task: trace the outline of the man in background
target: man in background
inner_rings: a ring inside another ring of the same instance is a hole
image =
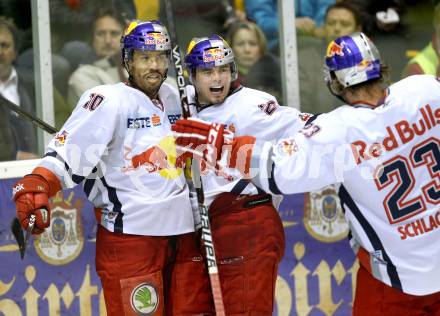
[[[94,63],[82,65],[70,76],[68,86],[68,101],[72,106],[76,104],[82,94],[87,90],[93,87],[104,84],[111,84],[126,80],[127,76],[126,72],[120,64],[120,58],[119,54],[120,50],[120,40],[125,24],[123,17],[113,9],[109,8],[104,8],[97,11],[96,19],[93,25],[92,32],[93,36],[92,41],[92,46],[97,59]]]
[[[328,43],[340,36],[349,35],[354,32],[361,31],[361,23],[357,9],[349,4],[345,3],[337,3],[329,6],[326,12],[323,28],[325,36],[324,38],[319,38],[307,36],[298,36],[298,60],[300,91],[301,111],[311,113],[325,113],[333,110],[336,106],[342,103],[332,95],[328,90],[325,83],[322,79],[323,69],[322,56],[326,55],[326,50]]]
[[[17,55],[17,29],[13,21],[3,16],[0,16],[0,94],[7,99],[20,107],[27,112],[35,113],[35,109],[30,91],[33,91],[32,87],[28,87],[14,66]],[[0,160],[26,159],[39,158],[36,154],[36,147],[35,128],[27,121],[22,119],[15,113],[5,108],[0,104],[1,117],[0,138]]]

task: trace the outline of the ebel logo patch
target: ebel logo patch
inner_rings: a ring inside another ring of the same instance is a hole
[[[146,283],[142,283],[135,288],[132,292],[130,301],[132,309],[139,315],[152,315],[156,310],[159,304],[159,299],[156,288],[152,285]]]

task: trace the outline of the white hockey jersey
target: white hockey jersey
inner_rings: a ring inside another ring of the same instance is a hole
[[[83,94],[71,116],[50,143],[45,157],[40,165],[53,171],[61,180],[63,187],[69,188],[81,183],[88,198],[96,208],[102,209],[100,224],[111,231],[131,234],[157,236],[172,235],[186,233],[194,230],[194,225],[188,190],[182,169],[176,166],[176,158],[174,142],[170,130],[171,126],[180,116],[180,100],[176,89],[164,82],[159,91],[159,99],[163,102],[152,102],[144,93],[123,83],[98,86],[87,91]],[[131,161],[132,157],[148,150],[151,154],[144,165],[134,168]]]
[[[351,244],[356,253],[361,247],[369,253],[370,266],[373,276],[391,286],[413,295],[424,295],[440,291],[440,85],[438,78],[427,75],[409,77],[390,86],[383,104],[373,109],[368,107],[343,106],[327,114],[321,115],[297,134],[280,141],[277,145],[258,143],[255,148],[251,165],[259,175],[254,174],[256,183],[265,189],[277,193],[289,194],[314,190],[332,183],[342,183],[339,193],[351,231]]]
[[[209,106],[199,111],[192,111],[194,116],[206,121],[225,124],[229,130],[233,131],[235,136],[248,135],[252,135],[260,139],[274,142],[279,139],[295,133],[303,127],[305,122],[311,115],[301,113],[293,108],[279,106],[274,96],[261,91],[243,87],[241,87],[226,98],[223,103]],[[258,188],[247,180],[243,179],[240,173],[233,169],[225,168],[216,171],[212,170],[204,170],[202,165],[202,178],[206,204],[209,205],[221,193],[226,192],[230,192],[238,194],[256,194],[262,192],[260,188]],[[194,99],[194,87],[190,86],[188,90],[189,101]],[[281,200],[281,196],[273,200],[276,207]],[[220,165],[227,165],[226,162]]]

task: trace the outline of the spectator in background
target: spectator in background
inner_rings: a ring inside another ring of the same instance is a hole
[[[126,22],[136,17],[136,10],[133,1],[125,0],[49,0],[51,27],[53,51],[57,51],[61,49],[63,45],[69,42],[76,41],[88,42],[90,37],[90,27],[96,19],[96,11],[104,7],[111,7],[121,15]]]
[[[17,29],[13,21],[3,16],[0,16],[0,94],[7,99],[30,113],[35,113],[35,107],[33,103],[33,86],[25,82],[14,66],[17,55]],[[30,123],[8,109],[4,108],[0,105],[1,109],[0,138],[0,160],[26,159],[39,158],[36,154],[36,146],[35,129]]]
[[[406,77],[411,75],[422,74],[440,75],[439,59],[440,51],[440,3],[435,6],[434,12],[434,18],[433,20],[434,32],[432,36],[432,39],[425,48],[409,61],[402,73],[402,78]]]
[[[358,11],[355,7],[345,2],[340,2],[329,6],[326,12],[324,26],[323,25],[324,34],[324,38],[315,38],[307,36],[298,36],[298,59],[301,109],[303,112],[316,113],[327,113],[343,103],[330,93],[323,78],[323,61],[322,56],[326,55],[326,50],[329,43],[338,37],[348,35],[357,31],[361,31],[361,24]]]
[[[238,70],[238,78],[233,84],[245,84],[246,86],[267,92],[275,96],[279,101],[281,96],[281,89],[277,82],[280,82],[281,71],[277,58],[271,54],[267,52],[267,41],[265,36],[261,29],[254,22],[246,21],[233,23],[228,31],[227,40],[234,52],[236,65]]]
[[[95,54],[99,59],[91,64],[82,65],[73,73],[69,79],[68,96],[68,101],[72,106],[76,104],[80,97],[87,89],[103,84],[111,84],[126,80],[127,76],[126,72],[123,68],[120,61],[120,40],[125,24],[124,20],[121,15],[111,8],[103,8],[97,11],[96,18],[92,26],[92,30],[93,36],[92,45]]]
[[[227,35],[227,42],[230,43],[232,49],[235,55],[235,59],[238,71],[238,81],[242,84],[246,82],[246,77],[250,69],[262,56],[266,54],[266,39],[261,29],[253,22],[243,21],[231,25]]]
[[[264,32],[266,36],[269,40],[268,45],[270,51],[278,53],[279,16],[278,15],[277,0],[245,0],[246,15],[251,20],[255,21]],[[298,33],[304,35],[309,35],[313,36],[321,33],[319,29],[323,24],[326,10],[331,4],[335,3],[335,0],[295,0],[295,16],[296,14],[295,24]]]

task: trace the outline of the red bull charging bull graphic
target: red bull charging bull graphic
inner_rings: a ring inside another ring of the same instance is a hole
[[[341,44],[337,44],[335,41],[332,41],[328,46],[326,55],[329,57],[336,56],[334,55],[342,56],[344,55],[343,50],[344,45],[345,47],[345,42],[341,42]]]

